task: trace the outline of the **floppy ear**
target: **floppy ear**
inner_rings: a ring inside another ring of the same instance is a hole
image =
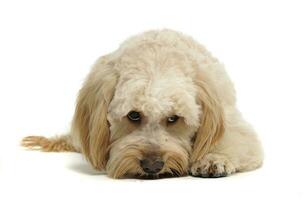
[[[200,104],[202,108],[202,114],[200,122],[200,126],[195,136],[195,139],[193,147],[193,151],[191,157],[191,161],[194,162],[200,159],[202,159],[216,141],[223,135],[224,131],[224,115],[222,106],[220,101],[215,91],[212,87],[208,78],[203,76],[203,72],[200,72],[197,77],[195,82],[197,89],[198,95],[197,99]]]
[[[105,168],[108,158],[109,132],[109,127],[107,119],[107,114],[108,106],[114,94],[115,87],[117,82],[117,75],[114,69],[112,62],[108,62],[107,57],[102,57],[96,63],[80,91],[78,97],[72,127],[73,134],[76,134],[80,141],[81,145],[81,151],[90,162],[94,168],[101,170]]]

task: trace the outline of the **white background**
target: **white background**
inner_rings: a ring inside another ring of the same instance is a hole
[[[307,199],[306,127],[307,99],[306,91],[307,45],[307,8],[306,1],[206,1],[165,1],[161,0],[147,1],[76,1],[40,1],[0,1],[0,195],[0,199],[91,199],[268,199]],[[258,170],[219,179],[207,179],[187,177],[149,181],[139,180],[113,180],[92,170],[79,154],[71,153],[43,153],[24,150],[18,144],[23,136],[35,134],[49,136],[67,131],[73,114],[76,94],[95,59],[100,56],[116,49],[121,42],[129,36],[149,29],[169,28],[181,31],[190,35],[203,44],[224,63],[236,87],[238,96],[238,104],[243,114],[254,126],[263,142],[265,153],[264,166]]]

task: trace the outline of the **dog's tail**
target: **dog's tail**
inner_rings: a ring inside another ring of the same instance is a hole
[[[28,136],[23,138],[21,142],[21,146],[25,147],[32,150],[40,150],[46,152],[78,152],[72,143],[71,135],[64,135],[60,136],[57,136],[52,138],[48,138],[40,136]]]

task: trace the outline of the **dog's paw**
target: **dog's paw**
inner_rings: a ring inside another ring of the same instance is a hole
[[[190,175],[198,177],[211,178],[215,178],[224,177],[231,174],[235,172],[235,168],[233,165],[226,156],[221,155],[212,153],[209,153],[202,159],[192,164],[190,170]]]

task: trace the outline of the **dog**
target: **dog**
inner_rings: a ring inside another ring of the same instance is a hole
[[[235,89],[222,64],[201,45],[190,37],[172,30],[165,29],[150,31],[134,36],[125,41],[116,51],[101,57],[97,60],[79,92],[70,133],[52,138],[47,138],[39,136],[27,136],[22,141],[22,145],[28,148],[51,152],[71,151],[82,153],[92,166],[99,171],[104,171],[110,178],[156,178],[191,175],[198,177],[210,177],[214,178],[227,176],[237,172],[249,171],[261,167],[263,160],[263,153],[261,144],[254,130],[242,117],[236,106],[236,100]]]

